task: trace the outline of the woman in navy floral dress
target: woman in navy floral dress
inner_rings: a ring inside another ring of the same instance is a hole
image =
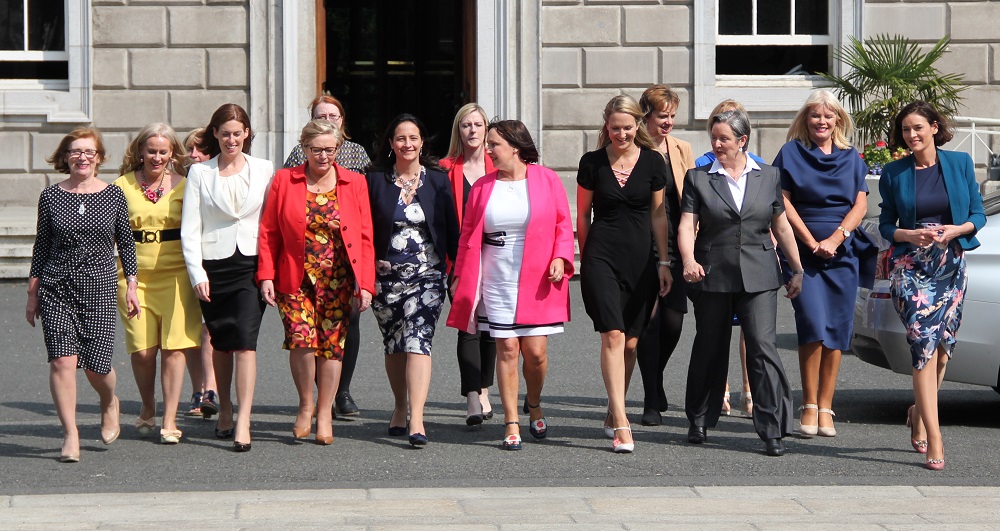
[[[987,223],[971,157],[965,153],[944,151],[937,148],[952,139],[951,125],[929,103],[919,101],[907,105],[895,118],[893,144],[899,146],[906,145],[913,154],[885,166],[879,187],[883,200],[879,223],[881,235],[893,243],[894,266],[890,275],[890,293],[905,327],[912,354],[915,403],[908,411],[907,425],[911,427],[911,444],[918,452],[927,454],[926,467],[932,470],[942,470],[944,466],[943,442],[938,418],[937,392],[955,347],[967,282],[964,252],[980,246],[975,234]]]
[[[371,208],[376,269],[375,295],[371,304],[385,343],[385,367],[395,401],[388,434],[396,436],[409,434],[409,443],[416,448],[426,445],[427,439],[423,421],[423,411],[430,383],[432,338],[445,296],[447,260],[454,261],[457,253],[459,230],[450,181],[435,159],[424,152],[425,126],[414,115],[402,114],[390,123],[380,143],[374,169],[367,176]]]

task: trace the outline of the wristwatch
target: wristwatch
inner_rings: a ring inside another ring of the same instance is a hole
[[[668,260],[660,260],[662,261],[658,261],[658,266],[667,266],[665,267],[671,268],[672,266],[672,262]]]
[[[845,239],[849,238],[851,234],[851,231],[842,226],[838,226],[837,229],[839,231],[844,235]]]

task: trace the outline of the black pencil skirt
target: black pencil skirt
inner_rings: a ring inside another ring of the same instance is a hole
[[[220,351],[257,350],[257,342],[261,320],[266,305],[262,298],[254,277],[257,269],[257,256],[244,256],[237,248],[234,255],[221,260],[203,260],[203,266],[209,278],[210,302],[200,301],[204,321],[211,335],[211,342],[214,349]]]

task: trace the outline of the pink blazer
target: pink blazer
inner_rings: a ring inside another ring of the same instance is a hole
[[[574,235],[565,188],[557,174],[550,169],[530,163],[527,168],[527,181],[530,212],[520,273],[515,318],[516,323],[542,325],[570,321],[568,281],[574,271]],[[481,250],[486,206],[497,181],[498,171],[493,171],[480,179],[472,186],[466,208],[455,268],[457,283],[446,325],[474,334],[477,327],[476,309],[479,303],[482,272]],[[548,266],[554,258],[562,258],[565,262],[564,277],[554,284],[548,280]]]

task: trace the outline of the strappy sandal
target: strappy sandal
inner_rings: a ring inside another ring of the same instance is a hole
[[[541,417],[541,418],[529,421],[529,432],[535,439],[542,439],[546,437],[547,433],[547,423],[545,417]],[[540,409],[540,403],[532,405],[526,403],[529,409]]]
[[[731,413],[730,392],[726,390],[723,400],[721,413],[724,415],[729,416]]]
[[[800,416],[799,426],[797,431],[800,436],[806,438],[810,438],[818,434],[818,424],[814,425],[808,425],[802,424]],[[798,408],[800,412],[806,410],[818,410],[818,406],[815,404],[804,404]]]
[[[751,392],[749,390],[743,392],[741,399],[742,410],[744,417],[752,417],[753,409],[753,400]]]
[[[835,437],[837,432],[835,427],[823,427],[817,426],[817,435],[824,437]],[[831,409],[825,408],[819,408],[817,413],[821,414],[825,413],[830,415],[831,419],[836,415]],[[818,422],[818,416],[817,418],[817,424]]]
[[[522,450],[522,441],[519,434],[510,434],[503,439],[501,446],[504,450],[513,451]],[[505,426],[512,425],[519,425],[517,421],[505,422]]]
[[[634,442],[624,442],[616,436],[612,443],[613,453],[630,453],[634,451],[635,446]],[[614,428],[613,432],[622,431],[627,431],[631,433],[631,428],[628,426],[624,427],[620,427]]]

